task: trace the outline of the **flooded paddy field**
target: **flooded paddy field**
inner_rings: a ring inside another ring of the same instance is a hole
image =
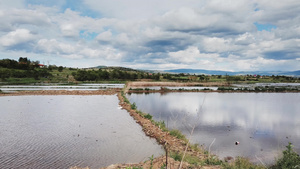
[[[182,92],[180,93],[161,93],[128,94],[127,96],[131,103],[135,103],[140,111],[151,114],[156,121],[164,121],[169,128],[181,130],[187,137],[194,126],[195,128],[192,138],[192,143],[196,143],[205,147],[213,153],[219,156],[221,159],[228,156],[234,157],[239,156],[248,157],[253,163],[260,163],[260,160],[266,164],[270,164],[274,162],[275,158],[278,158],[282,151],[289,142],[293,144],[296,151],[300,153],[300,93],[199,93],[189,93]],[[241,144],[235,145],[236,140]]]
[[[71,85],[60,85],[52,84],[49,84],[45,85],[4,85],[0,86],[0,90],[5,93],[15,92],[20,91],[27,91],[46,90],[67,90],[71,91],[78,90],[89,90],[93,91],[98,90],[105,90],[111,88],[123,88],[124,86],[124,84],[89,84]]]
[[[111,164],[120,163],[135,163],[147,160],[153,155],[156,157],[164,154],[161,146],[157,145],[156,141],[146,136],[139,125],[132,119],[126,111],[121,109],[118,105],[119,100],[116,95],[97,95],[91,96],[69,95],[45,96],[37,96],[29,95],[27,96],[6,96],[0,97],[0,104],[1,108],[0,115],[0,145],[1,149],[0,154],[0,168],[68,168],[72,166],[84,167],[88,166],[93,169],[107,166]]]

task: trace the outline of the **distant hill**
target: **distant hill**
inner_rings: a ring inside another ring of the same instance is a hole
[[[236,72],[230,71],[212,70],[198,69],[176,69],[157,71],[159,70],[148,70],[134,69],[125,67],[117,66],[95,66],[97,67],[92,67],[90,68],[107,69],[116,69],[126,71],[135,71],[153,73],[173,73],[177,74],[182,73],[195,74],[200,75],[198,74],[213,75],[248,75],[246,74],[252,75],[256,74],[257,75],[265,75],[269,76],[276,75],[295,76],[300,76],[300,70],[294,71],[240,71]]]
[[[224,71],[212,70],[196,69],[175,69],[171,70],[164,70],[164,72],[177,73],[182,73],[197,74],[207,74],[214,75],[212,74],[217,75],[234,75],[235,73],[236,72]]]
[[[296,71],[291,71],[287,72],[281,71],[241,71],[237,72],[227,71],[211,70],[197,69],[174,69],[170,70],[164,70],[164,72],[175,73],[183,73],[196,74],[200,74],[217,75],[248,75],[246,74],[254,75],[252,74],[267,75],[269,76],[274,75],[283,75],[296,76],[300,76],[300,70]]]
[[[296,71],[288,72],[280,73],[280,75],[291,75],[300,76],[300,70]]]
[[[94,67],[90,67],[86,69],[106,69],[117,70],[126,71],[141,72],[152,72],[147,70],[134,69],[125,67],[117,66],[98,66]]]
[[[91,67],[89,68],[94,68],[98,69],[107,68],[107,66],[97,66],[95,67]]]

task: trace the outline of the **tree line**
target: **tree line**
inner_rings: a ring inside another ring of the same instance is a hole
[[[45,78],[53,76],[52,75],[48,69],[40,69],[39,66],[39,61],[31,61],[25,57],[26,58],[20,57],[18,61],[10,59],[4,59],[0,60],[0,76],[1,80],[4,80],[8,78],[33,78],[37,80],[41,78]]]
[[[152,79],[159,80],[159,79],[161,75],[158,73],[155,74],[142,72],[136,71],[127,71],[116,69],[111,69],[113,70],[107,69],[100,69],[98,70],[78,70],[77,72],[73,72],[72,75],[77,81],[92,81],[111,80],[128,80],[147,79]]]

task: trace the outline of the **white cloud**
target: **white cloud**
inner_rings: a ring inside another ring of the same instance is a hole
[[[213,37],[205,37],[207,38],[203,38],[202,43],[204,50],[208,52],[227,52],[236,50],[236,48],[234,44],[232,43],[232,39],[228,39]]]
[[[25,7],[25,5],[24,0],[1,0],[0,3],[0,9],[16,8],[21,8]]]
[[[112,1],[100,0],[96,1],[92,0],[84,0],[84,3],[94,10],[99,11],[106,17],[109,17],[123,19],[127,20],[138,19],[147,19],[156,16],[158,16],[170,10],[179,8],[184,6],[195,7],[193,6],[198,6],[200,7],[203,3],[203,2],[196,0],[184,0],[186,1],[178,0],[163,0],[165,1],[155,0],[148,1],[142,0],[129,0],[125,1],[121,0],[110,0]]]
[[[112,37],[112,34],[110,30],[103,32],[96,37],[97,40],[100,41],[110,41]]]
[[[27,42],[29,42],[35,39],[35,35],[30,32],[29,30],[25,29],[17,29],[17,30],[10,32],[9,33],[5,35],[0,38],[0,44],[5,47],[9,47],[20,44]]]
[[[25,51],[34,56],[63,58],[64,62],[73,63],[72,59],[80,60],[79,64],[87,65],[89,60],[93,60],[90,64],[95,64],[94,59],[114,65],[131,65],[131,67],[160,68],[201,68],[227,70],[240,70],[244,68],[248,70],[266,69],[300,69],[295,65],[299,64],[300,50],[299,46],[300,32],[300,5],[298,0],[279,1],[263,0],[234,0],[230,1],[218,0],[166,0],[162,1],[156,0],[149,1],[139,0],[130,0],[126,1],[120,0],[104,1],[84,0],[73,4],[68,7],[68,1],[58,2],[34,2],[19,0],[1,0],[0,5],[0,43],[2,47],[2,53],[18,52],[23,56]],[[269,31],[258,31],[253,23],[266,24],[274,24],[276,28]],[[95,11],[95,15],[90,18],[86,11]]]
[[[79,36],[79,30],[74,24],[70,23],[65,23],[67,24],[60,25],[61,33],[62,31],[63,36],[70,37],[75,37]]]
[[[59,42],[55,39],[47,40],[49,39],[42,39],[38,41],[36,49],[41,52],[43,52],[51,54],[70,54],[76,53],[77,49],[76,46],[67,43],[63,43]]]
[[[169,56],[172,58],[170,59],[176,61],[174,62],[185,63],[191,63],[196,62],[198,57],[200,57],[200,52],[197,47],[190,47],[185,50],[183,50],[175,52],[169,52]]]

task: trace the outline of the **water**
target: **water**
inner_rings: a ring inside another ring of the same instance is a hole
[[[105,90],[108,88],[123,88],[124,86],[124,84],[82,84],[78,85],[6,85],[0,86],[0,90],[6,93],[20,91],[24,90],[28,91],[39,90]]]
[[[203,145],[208,149],[211,143],[213,142],[210,150],[221,158],[228,156],[234,157],[239,156],[248,157],[252,162],[259,163],[259,159],[268,164],[273,163],[275,158],[278,158],[282,151],[289,142],[292,142],[296,151],[300,153],[300,93],[169,93],[165,94],[153,93],[148,94],[132,94],[128,96],[131,103],[135,102],[139,110],[151,114],[156,121],[164,120],[169,128],[173,128],[178,129],[188,136],[193,126],[196,126],[192,138],[192,142]],[[235,141],[239,141],[240,145],[234,145]]]
[[[290,89],[296,89],[300,90],[300,83],[257,83],[253,84],[233,84],[233,86],[240,88],[246,88],[244,87],[248,88],[253,89],[256,87],[284,87]]]
[[[186,86],[176,87],[166,86],[163,88],[166,88],[172,90],[177,90],[181,89],[186,90],[203,90],[205,89],[216,90],[219,88],[217,87],[204,87],[200,86],[202,87],[196,86]],[[147,89],[145,88],[152,90],[160,90],[161,88],[161,86],[151,86],[149,87],[130,87],[133,89]]]
[[[134,163],[146,160],[152,155],[157,156],[164,154],[162,148],[156,144],[156,140],[146,137],[141,128],[126,111],[118,107],[118,99],[116,95],[108,96],[10,96],[0,97],[0,154],[0,168],[68,168],[72,166],[99,168],[117,163]]]

